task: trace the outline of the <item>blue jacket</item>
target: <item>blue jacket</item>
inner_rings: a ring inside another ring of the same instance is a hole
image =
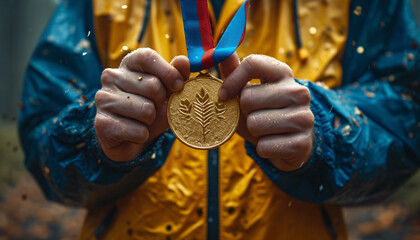
[[[351,15],[346,50],[342,59],[343,73],[342,86],[336,89],[326,89],[311,82],[299,81],[310,89],[312,99],[311,108],[315,116],[315,144],[313,156],[303,168],[293,172],[283,172],[274,168],[269,161],[258,156],[252,144],[245,144],[248,152],[277,186],[289,194],[302,200],[350,205],[376,202],[389,195],[415,172],[420,164],[420,45],[420,35],[411,12],[408,0],[374,0],[370,1],[352,0],[350,10],[363,3],[363,11],[371,14]],[[106,157],[99,146],[94,129],[95,106],[92,102],[96,92],[101,86],[99,81],[102,69],[96,46],[90,1],[74,0],[69,4],[63,3],[58,8],[41,38],[29,63],[22,92],[22,101],[25,107],[21,110],[19,122],[20,137],[26,156],[25,164],[39,183],[48,199],[66,204],[84,206],[112,202],[120,196],[136,188],[163,165],[174,137],[170,132],[163,133],[148,150],[139,158],[127,163],[116,163]],[[364,54],[357,54],[356,46],[364,46]],[[151,153],[156,153],[156,159],[150,159]],[[380,27],[382,21],[386,26]]]

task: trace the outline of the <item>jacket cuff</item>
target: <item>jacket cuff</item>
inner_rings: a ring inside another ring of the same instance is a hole
[[[162,145],[167,140],[166,138],[170,136],[168,129],[166,132],[162,134],[151,143],[144,148],[141,155],[135,159],[127,162],[118,162],[111,159],[106,156],[101,147],[99,143],[95,133],[93,133],[93,143],[96,148],[98,159],[99,162],[103,162],[103,164],[117,171],[127,172],[143,164],[148,161],[156,161],[155,165],[158,167],[162,166],[165,161],[167,153],[161,149],[163,149]]]

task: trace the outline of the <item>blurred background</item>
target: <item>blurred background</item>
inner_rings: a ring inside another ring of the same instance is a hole
[[[9,239],[77,239],[78,235],[85,213],[83,209],[68,208],[45,200],[40,190],[23,165],[23,156],[17,135],[17,122],[19,107],[20,90],[26,66],[30,56],[40,36],[59,0],[0,0],[0,127],[0,240]],[[395,195],[388,199],[384,203],[368,207],[346,208],[345,213],[349,235],[352,240],[361,239],[365,240],[382,239],[420,239],[420,172],[408,182]],[[420,0],[411,0],[418,24],[420,25]]]

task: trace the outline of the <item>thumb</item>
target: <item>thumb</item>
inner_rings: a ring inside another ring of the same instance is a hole
[[[222,78],[226,78],[228,76],[239,66],[240,62],[237,54],[236,51],[233,54],[219,64],[219,68]]]
[[[184,81],[188,80],[188,79],[190,75],[190,62],[188,58],[188,57],[181,55],[174,57],[170,64],[179,71],[179,72],[183,78]]]

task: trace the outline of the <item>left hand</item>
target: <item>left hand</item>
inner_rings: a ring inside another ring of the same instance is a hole
[[[222,75],[226,77],[219,92],[219,99],[226,100],[239,95],[241,110],[241,118],[237,132],[248,141],[256,145],[258,155],[271,161],[274,166],[283,171],[292,171],[298,169],[309,160],[312,154],[314,130],[314,116],[310,109],[311,96],[309,89],[295,82],[292,71],[288,65],[273,58],[262,55],[251,55],[247,57],[240,63],[238,58],[236,53],[220,64]],[[254,78],[260,79],[262,84],[249,86],[248,82]]]

